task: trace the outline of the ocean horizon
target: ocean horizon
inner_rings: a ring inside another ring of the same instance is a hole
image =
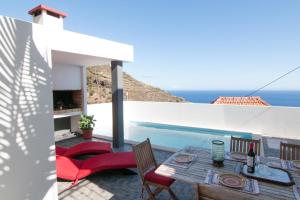
[[[195,103],[210,103],[214,100],[220,96],[246,96],[252,92],[254,91],[252,90],[168,90],[168,92],[175,96],[182,97],[187,101]],[[300,90],[267,90],[263,91],[260,91],[250,96],[259,96],[268,103],[273,106],[300,107]]]

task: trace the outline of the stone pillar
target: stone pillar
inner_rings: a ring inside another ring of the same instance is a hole
[[[120,61],[111,61],[112,84],[112,99],[113,129],[113,147],[117,148],[125,146],[124,145],[124,130],[123,109],[123,81],[122,62]]]

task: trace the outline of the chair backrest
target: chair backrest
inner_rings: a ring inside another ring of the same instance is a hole
[[[300,158],[300,145],[292,144],[291,144],[280,142],[280,158],[284,160],[299,160]]]
[[[251,143],[253,143],[253,149],[256,154],[257,155],[261,155],[261,140],[248,139],[233,137],[231,137],[230,148],[230,152],[248,153],[249,149],[250,142]]]
[[[138,144],[133,146],[133,150],[135,154],[136,161],[138,170],[143,181],[144,179],[144,174],[151,169],[157,167],[157,164],[152,150],[150,140],[147,138],[148,139]]]

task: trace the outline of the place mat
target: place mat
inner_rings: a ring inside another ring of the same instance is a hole
[[[294,168],[293,161],[285,160],[280,160],[282,169],[291,170],[296,171],[300,171],[300,169],[295,167]]]
[[[293,192],[295,196],[296,200],[300,200],[300,186],[296,185],[294,185],[293,188]]]
[[[174,158],[175,156],[180,154],[182,152],[178,152],[180,153],[177,153],[172,156],[167,160],[166,165],[168,165],[184,168],[189,168],[194,161],[195,161],[196,157],[195,155],[191,154],[189,155],[193,156],[192,161],[187,163],[177,162]]]
[[[196,155],[200,157],[211,157],[211,153],[210,150],[208,150],[198,147],[188,146],[184,148],[181,152],[191,154]]]
[[[225,155],[225,159],[230,160],[242,162],[246,162],[246,158],[244,159],[237,159],[233,157],[232,156],[232,152],[226,152]]]
[[[232,152],[226,152],[225,155],[225,159],[235,161],[242,162],[246,162],[247,161],[246,157],[245,159],[237,159],[231,156]],[[260,156],[258,156],[254,157],[256,158],[256,162],[259,163],[260,161]],[[233,153],[235,153],[234,151]]]
[[[209,169],[206,177],[204,183],[211,185],[217,185],[221,186],[234,190],[246,193],[253,194],[258,194],[259,192],[259,188],[258,181],[253,179],[245,178],[246,181],[245,184],[244,188],[240,189],[236,189],[224,186],[219,183],[219,174]]]

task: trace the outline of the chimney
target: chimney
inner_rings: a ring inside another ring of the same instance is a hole
[[[33,22],[36,23],[47,26],[47,27],[52,28],[63,29],[63,17],[64,19],[67,15],[67,14],[51,8],[44,5],[40,5],[30,10],[28,13],[29,14],[33,16]]]

